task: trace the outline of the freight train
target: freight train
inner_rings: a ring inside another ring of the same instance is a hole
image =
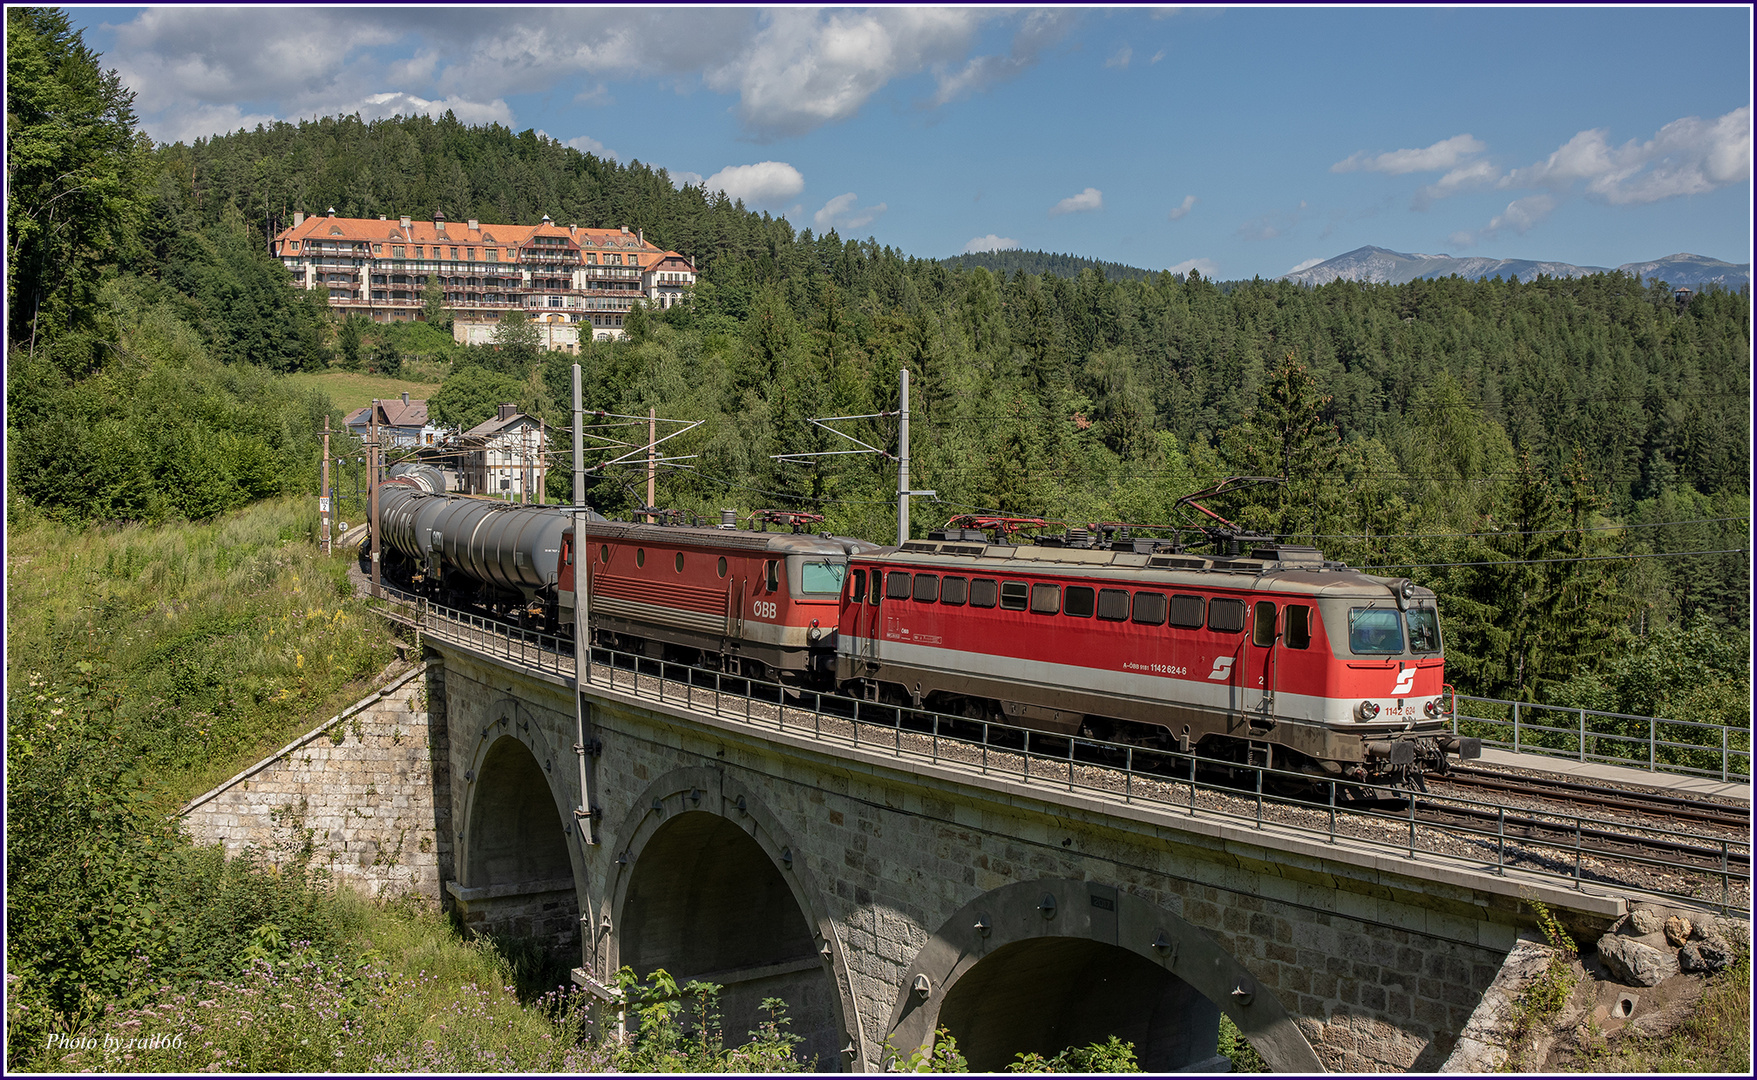
[[[1165,541],[1077,528],[1027,544],[1013,543],[1004,529],[949,527],[896,547],[805,531],[816,516],[765,511],[758,528],[738,528],[728,512],[719,525],[613,522],[591,513],[579,544],[568,511],[444,495],[427,477],[403,475],[380,487],[386,572],[430,596],[570,634],[580,565],[587,567],[589,612],[594,644],[857,697],[1066,735],[1198,753],[1206,758],[1359,783],[1420,786],[1423,771],[1446,769],[1448,756],[1477,757],[1481,743],[1452,735],[1447,722],[1441,629],[1434,594],[1410,581],[1372,576],[1325,559],[1318,550],[1259,539],[1202,555]]]

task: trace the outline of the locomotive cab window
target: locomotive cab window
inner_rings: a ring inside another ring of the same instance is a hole
[[[962,577],[952,576],[947,576],[942,579],[941,586],[940,602],[949,605],[963,605],[968,598],[969,586],[968,580]]]
[[[1061,609],[1061,586],[1047,583],[1038,583],[1031,585],[1030,608],[1033,613],[1054,615]]]
[[[1072,617],[1088,618],[1092,616],[1095,608],[1095,592],[1091,587],[1070,586],[1065,589],[1064,608],[1065,614]]]
[[[939,579],[936,575],[928,574],[916,574],[914,578],[913,591],[913,598],[916,602],[931,603],[936,601],[938,594]]]
[[[1196,595],[1179,594],[1171,597],[1168,622],[1172,628],[1199,629],[1204,625],[1204,598]]]
[[[849,592],[849,601],[854,604],[863,602],[865,594],[866,572],[861,569],[852,570]]]
[[[1164,624],[1166,617],[1166,597],[1163,593],[1149,592],[1137,592],[1133,598],[1133,621],[1138,624],[1158,626]]]
[[[1403,652],[1402,629],[1399,612],[1392,608],[1350,608],[1348,618],[1350,649],[1355,655],[1395,655]]]
[[[1291,605],[1285,608],[1284,617],[1283,643],[1289,648],[1306,649],[1310,644],[1310,608],[1302,605]]]
[[[1260,601],[1255,604],[1252,628],[1252,644],[1259,647],[1268,647],[1274,644],[1276,636],[1276,604],[1268,601]]]
[[[875,568],[871,575],[871,585],[868,595],[868,604],[877,606],[880,602],[883,580],[883,572]]]
[[[810,560],[801,563],[801,593],[810,596],[835,596],[840,593],[843,577],[846,572],[845,564],[827,560]]]
[[[773,592],[779,589],[779,560],[767,560],[764,565],[765,575],[765,586],[767,591]]]
[[[1236,633],[1242,631],[1245,625],[1246,606],[1243,600],[1217,598],[1210,602],[1208,614],[1208,629],[1221,633]]]
[[[1436,609],[1430,606],[1410,607],[1406,614],[1407,619],[1410,651],[1418,653],[1428,653],[1440,651],[1440,633]]]
[[[969,605],[978,608],[992,608],[996,606],[997,594],[997,583],[992,579],[971,579],[969,590]]]
[[[1002,609],[1022,611],[1026,609],[1029,592],[1029,586],[1022,582],[1005,582],[1001,584],[1000,595],[1000,605]]]
[[[886,575],[886,599],[908,599],[911,593],[911,575],[904,572],[892,571]]]

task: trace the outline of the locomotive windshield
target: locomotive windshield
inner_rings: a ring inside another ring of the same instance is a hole
[[[1349,637],[1351,651],[1358,655],[1395,655],[1403,652],[1402,622],[1398,610],[1386,608],[1351,608],[1349,612]]]
[[[846,570],[846,564],[824,560],[822,561],[804,561],[801,565],[801,593],[810,596],[836,596],[840,593]]]
[[[1410,651],[1418,653],[1428,653],[1440,651],[1440,639],[1439,626],[1436,609],[1430,606],[1409,608],[1407,618],[1410,643]]]

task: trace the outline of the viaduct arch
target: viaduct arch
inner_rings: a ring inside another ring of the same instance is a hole
[[[663,967],[680,983],[696,978],[722,985],[720,1004],[727,1043],[736,1043],[764,1017],[761,1001],[772,996],[787,1002],[790,1032],[803,1037],[797,1055],[822,1069],[841,1070],[859,1050],[858,1019],[836,929],[802,853],[764,802],[715,767],[677,768],[646,786],[613,836],[614,870],[607,892],[613,933],[607,936],[605,971],[627,966],[642,976]]]
[[[463,780],[456,881],[447,885],[466,926],[476,930],[492,929],[549,941],[554,949],[577,947],[580,941],[580,885],[585,876],[567,807],[567,785],[553,783],[554,771],[561,760],[539,712],[510,694],[489,702],[487,721],[479,730],[465,768],[455,774]]]
[[[1248,970],[1207,935],[1178,916],[1129,893],[1094,881],[1045,878],[1018,882],[985,892],[944,921],[915,956],[892,1012],[890,1043],[905,1050],[926,1046],[941,1025],[954,1036],[973,1071],[1002,1071],[1020,1051],[1052,1055],[1066,1047],[1101,1041],[1113,1034],[1134,1044],[1143,1071],[1216,1070],[1224,1067],[1215,1050],[1219,1015],[1224,1011],[1276,1071],[1321,1072],[1325,1067],[1273,992],[1257,984]]]

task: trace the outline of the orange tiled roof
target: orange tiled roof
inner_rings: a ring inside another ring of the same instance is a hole
[[[306,217],[302,223],[283,230],[273,238],[278,251],[280,242],[291,240],[338,240],[346,242],[522,246],[538,235],[566,237],[582,248],[610,250],[633,250],[644,256],[657,255],[660,249],[642,241],[636,233],[624,233],[619,229],[593,229],[547,224],[526,226],[481,222],[472,230],[467,221],[412,220],[406,229],[399,219],[373,219],[320,216]]]

